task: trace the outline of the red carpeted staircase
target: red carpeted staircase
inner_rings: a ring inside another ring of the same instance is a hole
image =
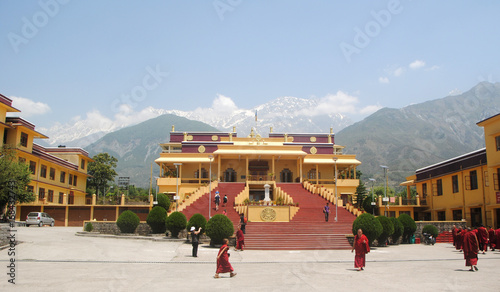
[[[344,235],[352,233],[352,224],[356,217],[341,207],[337,209],[339,221],[335,222],[335,205],[330,204],[330,215],[329,222],[325,222],[324,215],[322,211],[327,201],[323,198],[304,189],[301,184],[278,184],[282,189],[292,197],[294,202],[298,202],[300,209],[290,222],[269,223],[265,222],[251,222],[247,224],[245,238],[245,248],[252,249],[287,250],[310,249],[350,249],[351,247]]]
[[[445,231],[441,233],[436,237],[436,243],[452,243],[453,241],[453,239],[452,232],[448,231]]]

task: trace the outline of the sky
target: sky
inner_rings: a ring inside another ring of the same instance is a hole
[[[279,97],[288,96],[320,99],[323,111],[343,114],[357,121],[383,107],[397,108],[464,92],[482,81],[498,82],[500,74],[499,1],[301,1],[219,0],[197,1],[107,1],[47,0],[31,1],[1,0],[0,8],[0,93],[12,99],[14,106],[22,111],[21,115],[42,130],[82,122],[96,125],[131,124],[149,117],[151,108],[188,111],[212,108],[251,109]]]

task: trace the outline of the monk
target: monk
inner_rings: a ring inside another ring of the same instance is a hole
[[[354,265],[358,270],[359,271],[364,270],[365,264],[365,255],[370,252],[369,242],[368,239],[363,233],[361,229],[358,229],[357,234],[354,238],[353,246],[351,252],[355,251],[356,249]]]
[[[452,232],[453,246],[456,246],[457,236],[458,229],[457,229],[456,225],[453,225]]]
[[[466,261],[466,266],[470,266],[471,267],[469,271],[478,271],[477,265],[478,259],[479,244],[476,236],[475,232],[468,228],[468,231],[464,233],[463,244],[464,258]]]
[[[494,229],[490,226],[489,225],[488,235],[489,245],[491,250],[494,251],[495,249],[496,244],[495,229]]]
[[[495,232],[496,244],[496,248],[500,248],[500,228],[498,228]]]
[[[237,273],[233,273],[234,270],[229,262],[228,243],[228,239],[223,239],[223,244],[220,248],[217,258],[217,267],[216,272],[214,278],[220,278],[219,273],[230,273],[230,277],[234,277]]]
[[[477,237],[479,245],[479,249],[481,250],[484,255],[487,250],[488,238],[488,232],[484,226],[482,224],[481,226],[477,228]]]
[[[461,228],[459,228],[457,232],[456,246],[456,250],[462,251],[463,239],[464,230]]]
[[[242,230],[241,229],[241,225],[238,225],[238,229],[236,233],[236,245],[235,250],[239,250],[243,251],[244,241],[244,235]]]

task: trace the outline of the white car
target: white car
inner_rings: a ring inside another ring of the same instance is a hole
[[[31,212],[27,215],[26,220],[26,226],[28,227],[31,225],[37,225],[40,227],[44,226],[42,225],[47,225],[54,226],[55,222],[55,221],[51,216],[46,213],[42,212]]]

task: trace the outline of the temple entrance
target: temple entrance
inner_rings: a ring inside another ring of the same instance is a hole
[[[253,180],[257,180],[261,181],[266,179],[267,181],[269,168],[268,161],[256,160],[252,161],[249,161],[249,167],[250,179]]]
[[[286,182],[290,183],[293,182],[293,173],[288,169],[283,169],[280,173],[280,182]]]
[[[236,182],[237,180],[237,173],[231,168],[229,168],[225,170],[223,176],[223,181],[226,182]]]

